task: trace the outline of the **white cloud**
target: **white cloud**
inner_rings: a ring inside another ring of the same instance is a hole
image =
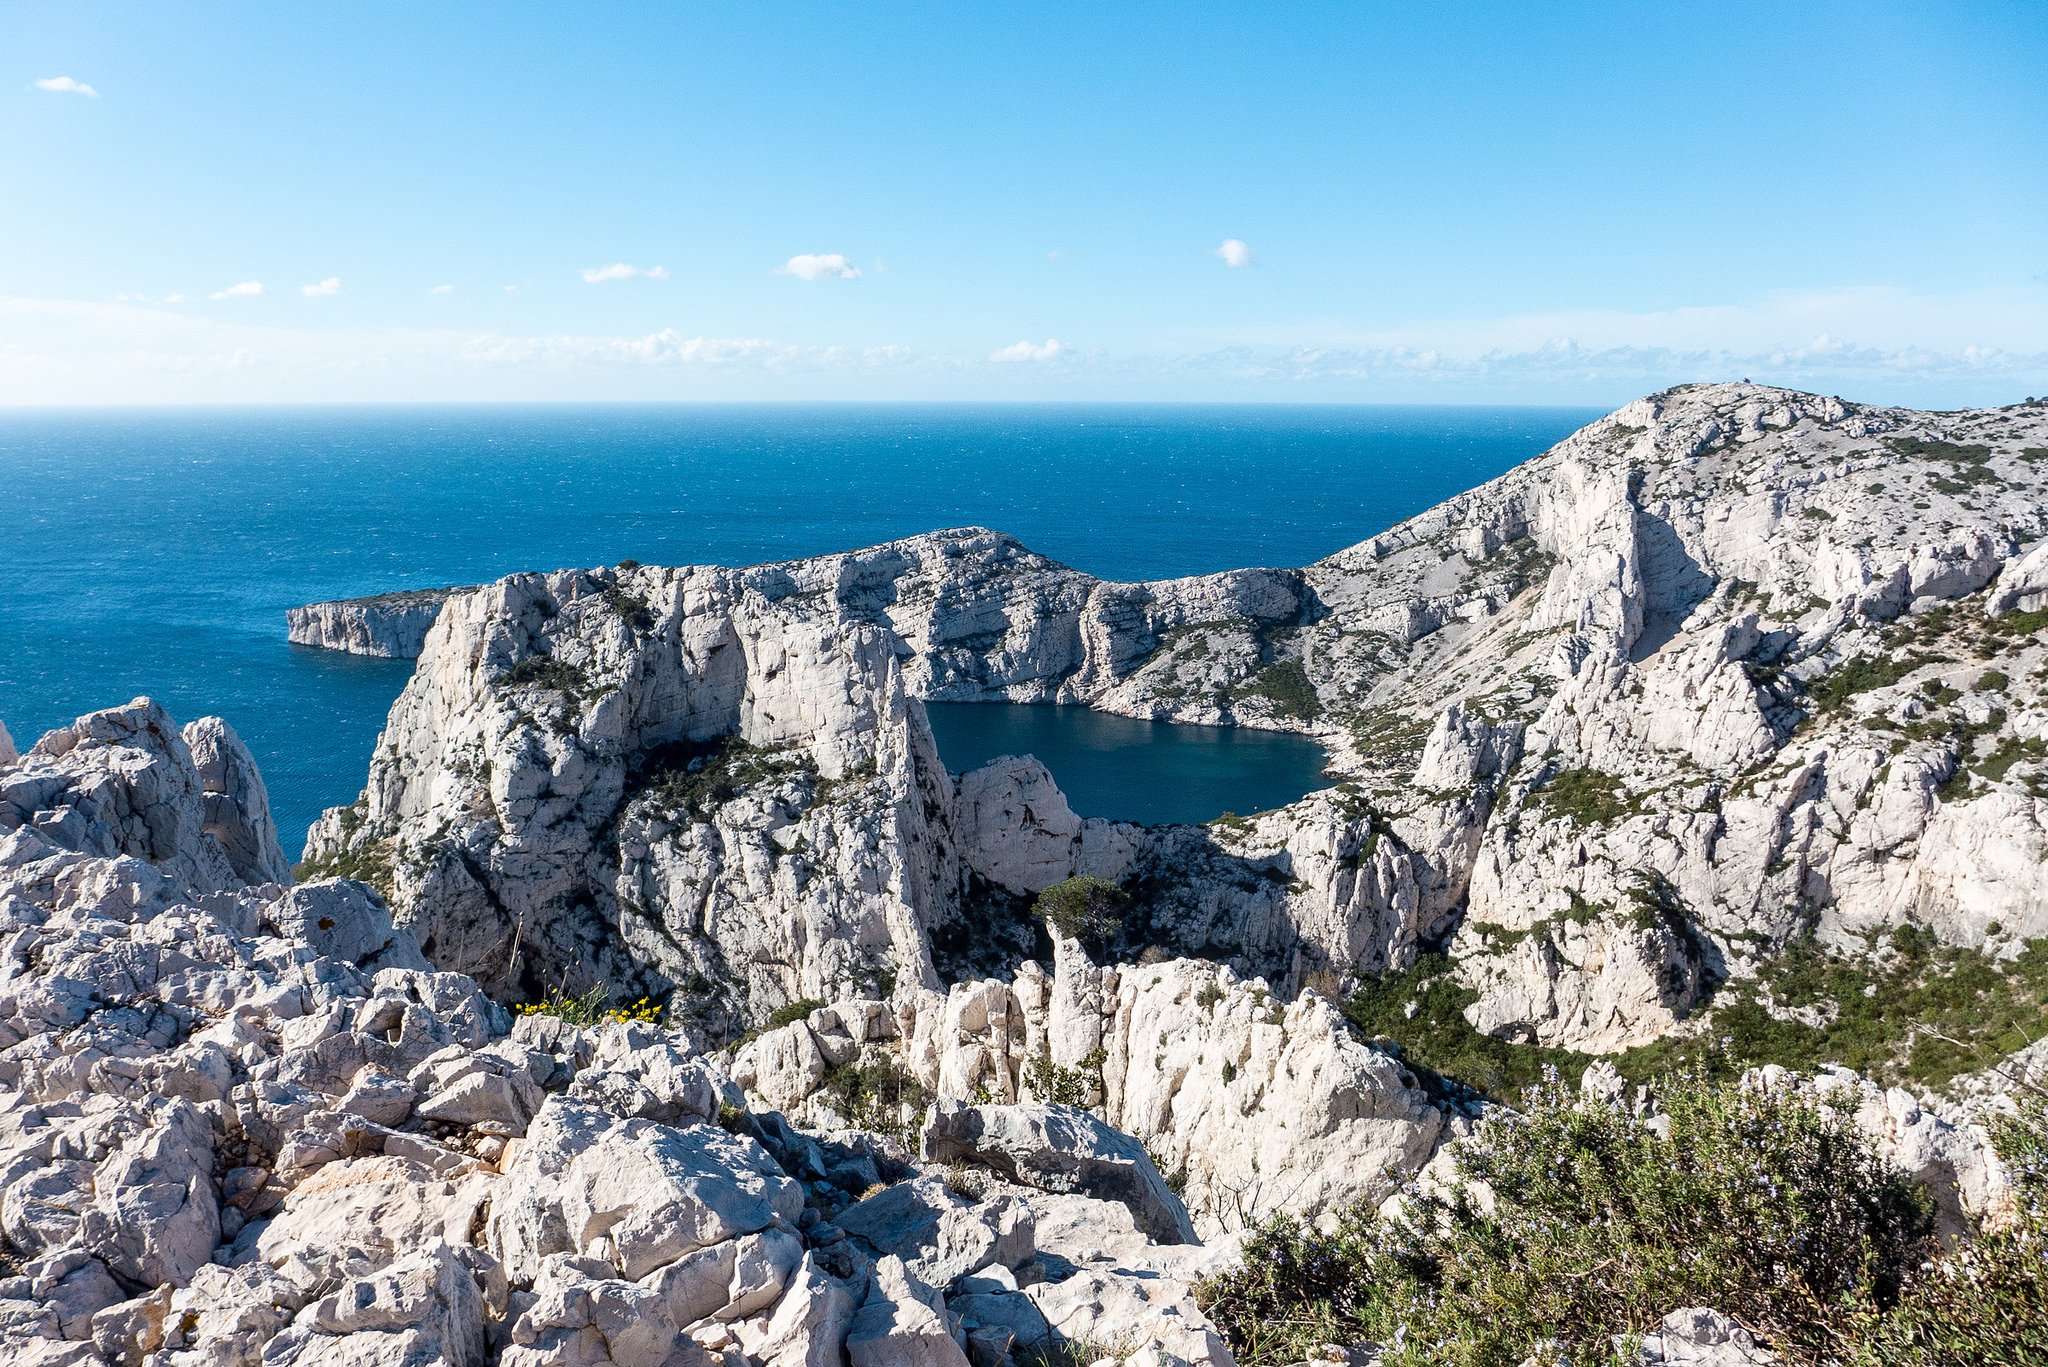
[[[211,300],[262,296],[265,292],[265,287],[261,281],[244,281],[225,288],[210,295]]]
[[[1255,264],[1256,258],[1248,244],[1241,240],[1233,238],[1224,240],[1213,254],[1231,268],[1243,268]]]
[[[861,278],[862,272],[852,265],[844,255],[839,253],[819,254],[806,253],[793,256],[782,266],[777,268],[775,273],[794,277],[808,281],[827,279],[849,280]]]
[[[1042,343],[1034,343],[1027,340],[1020,341],[992,352],[989,359],[998,363],[1050,361],[1073,351],[1069,345],[1055,338],[1050,338]]]
[[[624,263],[615,263],[607,266],[587,268],[580,271],[581,278],[587,283],[593,284],[638,278],[653,279],[667,279],[670,273],[663,265],[643,268]]]
[[[300,292],[307,297],[329,297],[339,295],[342,291],[341,280],[337,277],[329,277],[317,283],[302,286]]]
[[[452,294],[455,290],[455,286],[451,284],[442,284],[431,287],[429,294],[440,295]]]
[[[68,76],[36,79],[33,83],[35,88],[46,91],[60,93],[72,93],[91,98],[99,98],[99,92],[92,86]]]
[[[516,284],[506,284],[501,287],[502,291],[509,296],[517,296],[520,292],[520,287]]]

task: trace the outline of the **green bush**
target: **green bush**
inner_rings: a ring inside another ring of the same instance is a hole
[[[1091,1076],[1080,1069],[1070,1068],[1054,1063],[1049,1055],[1040,1055],[1031,1059],[1026,1067],[1025,1079],[1032,1093],[1040,1103],[1084,1108],[1090,1101]]]
[[[1307,722],[1314,722],[1323,712],[1321,701],[1300,660],[1286,659],[1268,666],[1233,690],[1233,697],[1238,699],[1260,697],[1270,702],[1275,715]]]
[[[1959,1074],[1987,1066],[2038,1037],[2048,1002],[2048,939],[2032,940],[2008,958],[1939,944],[1925,931],[1911,926],[1895,929],[1886,954],[1839,954],[1810,941],[1796,942],[1764,967],[1757,981],[1725,983],[1702,1032],[1668,1037],[1619,1055],[1614,1061],[1625,1076],[1646,1080],[1678,1068],[1703,1067],[1731,1074],[1749,1066],[1772,1063],[1807,1072],[1824,1063],[1841,1064],[1885,1084],[1941,1089]],[[1763,992],[1779,1007],[1817,1007],[1828,1013],[1823,1024],[1810,1024],[1767,1009]]]
[[[1489,1097],[1511,1097],[1540,1080],[1544,1067],[1553,1066],[1575,1077],[1584,1069],[1586,1058],[1567,1051],[1511,1042],[1487,1035],[1471,1025],[1462,1012],[1478,995],[1457,982],[1447,955],[1437,952],[1422,955],[1410,969],[1386,974],[1361,986],[1344,1005],[1344,1015],[1365,1038],[1391,1040],[1400,1047],[1402,1060],[1423,1075],[1425,1086],[1438,1095],[1457,1094],[1459,1083]]]
[[[492,680],[494,687],[507,688],[531,685],[576,696],[587,686],[587,680],[583,670],[576,666],[547,655],[532,655],[516,662]]]
[[[1893,1306],[1932,1248],[1925,1196],[1886,1165],[1849,1122],[1796,1097],[1758,1093],[1689,1076],[1671,1080],[1660,1095],[1665,1115],[1652,1120],[1624,1106],[1587,1101],[1557,1084],[1529,1093],[1524,1113],[1493,1117],[1460,1154],[1457,1179],[1447,1192],[1410,1194],[1403,1215],[1389,1220],[1365,1205],[1348,1210],[1328,1235],[1282,1216],[1246,1237],[1241,1266],[1202,1283],[1197,1297],[1247,1365],[1300,1360],[1321,1343],[1373,1340],[1386,1346],[1386,1367],[1514,1367],[1524,1361],[1610,1361],[1613,1336],[1646,1332],[1674,1307],[1710,1305],[1752,1329],[1792,1362],[1848,1361],[1872,1317]]]
[[[1841,707],[1849,698],[1861,693],[1891,686],[1925,662],[1923,657],[1910,654],[1901,657],[1879,656],[1856,656],[1811,686],[1808,692],[1818,711],[1827,712]]]
[[[1627,794],[1622,779],[1587,767],[1558,772],[1532,798],[1547,815],[1564,817],[1579,825],[1598,826],[1609,825],[1641,810],[1639,803]]]
[[[1078,876],[1050,886],[1039,893],[1033,905],[1033,912],[1062,935],[1080,942],[1091,955],[1100,955],[1124,928],[1124,917],[1130,902],[1130,896],[1116,884],[1094,876]]]
[[[829,1068],[823,1079],[823,1089],[835,1109],[855,1127],[901,1138],[907,1136],[930,1099],[924,1087],[891,1056],[882,1055]]]
[[[814,797],[820,787],[815,766],[807,754],[797,750],[773,750],[756,746],[734,735],[703,742],[681,742],[659,747],[645,756],[632,781],[636,796],[644,795],[660,811],[671,816],[705,819],[724,804],[757,785],[801,776],[811,779]]]
[[[827,1004],[819,999],[806,998],[790,1002],[772,1011],[767,1018],[763,1031],[779,1029],[806,1019],[812,1012],[823,1008]]]

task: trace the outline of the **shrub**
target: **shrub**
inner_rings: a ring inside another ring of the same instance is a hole
[[[637,795],[644,794],[659,811],[671,816],[704,819],[724,804],[757,785],[797,777],[811,778],[814,794],[819,786],[815,764],[802,751],[764,749],[734,735],[703,742],[680,742],[661,746],[648,753],[631,781]]]
[[[1925,661],[1920,657],[1909,654],[1903,657],[1875,656],[1856,656],[1810,687],[1810,695],[1819,711],[1835,710],[1856,694],[1894,685]]]
[[[928,1092],[892,1057],[884,1055],[829,1068],[823,1079],[823,1088],[836,1110],[855,1127],[901,1138],[909,1131],[906,1114],[920,1114],[929,1101]]]
[[[1555,1084],[1530,1093],[1524,1114],[1495,1116],[1461,1152],[1457,1179],[1447,1192],[1412,1194],[1402,1215],[1388,1219],[1361,1204],[1324,1235],[1283,1216],[1246,1237],[1242,1266],[1202,1283],[1197,1297],[1247,1364],[1298,1360],[1320,1343],[1373,1339],[1385,1345],[1387,1367],[1442,1363],[1510,1367],[1527,1360],[1605,1361],[1614,1335],[1646,1332],[1674,1306],[1713,1305],[1766,1338],[1792,1362],[1843,1358],[1871,1316],[1892,1306],[1931,1247],[1926,1199],[1884,1163],[1850,1123],[1798,1097],[1764,1094],[1689,1076],[1670,1080],[1658,1119],[1582,1098]]]
[[[1041,1103],[1085,1108],[1089,1104],[1091,1077],[1083,1070],[1065,1067],[1054,1063],[1049,1055],[1040,1055],[1031,1059],[1026,1068],[1025,1079],[1032,1092]]]
[[[1546,1064],[1575,1076],[1582,1071],[1587,1059],[1567,1051],[1507,1041],[1482,1033],[1465,1018],[1463,1010],[1478,994],[1457,982],[1446,954],[1434,952],[1422,955],[1413,967],[1365,983],[1345,1002],[1344,1015],[1365,1038],[1392,1040],[1399,1048],[1402,1061],[1421,1074],[1426,1088],[1436,1095],[1458,1095],[1461,1084],[1486,1096],[1507,1097],[1538,1081]]]
[[[587,685],[586,675],[579,667],[546,655],[532,655],[516,662],[498,675],[492,682],[494,687],[507,688],[531,685],[576,696]]]
[[[1301,662],[1297,659],[1286,659],[1272,664],[1233,690],[1234,698],[1260,697],[1270,701],[1275,715],[1311,723],[1321,716],[1323,709],[1320,699]]]
[[[1744,1067],[1773,1063],[1803,1072],[1827,1062],[1841,1064],[1883,1083],[1943,1088],[1958,1074],[1980,1068],[2025,1046],[2039,1034],[2044,1004],[2048,1006],[2048,939],[2032,940],[2010,957],[1938,944],[1928,932],[1911,926],[1895,929],[1888,955],[1840,954],[1810,941],[1797,941],[1764,967],[1756,983],[1726,983],[1701,1034],[1668,1037],[1615,1058],[1624,1076],[1646,1080],[1678,1067],[1704,1067],[1732,1074]],[[1823,1023],[1812,1024],[1766,1008],[1766,995],[1778,1007],[1824,1007]]]
[[[1598,826],[1611,824],[1640,810],[1639,805],[1624,793],[1622,779],[1588,767],[1562,771],[1552,777],[1533,797],[1547,814],[1566,818],[1580,825]]]
[[[645,997],[624,1005],[608,1006],[610,989],[601,982],[579,996],[571,996],[560,985],[550,989],[547,995],[538,1002],[519,1004],[513,1009],[521,1016],[547,1015],[558,1018],[573,1026],[591,1027],[606,1023],[634,1022],[660,1026],[665,1008]]]
[[[822,1008],[827,1004],[820,999],[806,998],[793,1001],[773,1010],[766,1019],[764,1030],[776,1030],[804,1020],[813,1012]]]
[[[1033,905],[1033,912],[1062,935],[1078,941],[1092,954],[1099,955],[1124,928],[1124,914],[1130,903],[1130,896],[1116,884],[1094,876],[1078,876],[1050,886],[1039,893]]]
[[[371,886],[387,903],[394,900],[396,883],[392,855],[394,842],[388,838],[362,842],[344,847],[328,855],[306,859],[293,869],[295,879],[301,882],[330,877],[353,879]]]

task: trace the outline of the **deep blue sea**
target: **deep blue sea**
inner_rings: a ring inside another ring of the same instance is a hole
[[[941,757],[949,769],[960,773],[1004,755],[1035,755],[1057,779],[1072,809],[1080,814],[1148,824],[1201,823],[1231,811],[1243,815],[1285,805],[1330,782],[1321,774],[1327,755],[1317,742],[1297,734],[1241,728],[1162,723],[1098,712],[1083,706],[932,702],[926,707]]]
[[[878,405],[620,406],[13,410],[0,419],[0,717],[21,746],[79,713],[150,693],[182,720],[217,712],[238,728],[261,762],[289,853],[319,810],[359,792],[375,737],[411,666],[287,646],[283,610],[304,601],[491,579],[509,572],[619,562],[740,564],[841,550],[939,527],[978,524],[1010,532],[1038,551],[1102,577],[1129,579],[1310,562],[1510,468],[1598,415],[1590,410],[1416,407]]]

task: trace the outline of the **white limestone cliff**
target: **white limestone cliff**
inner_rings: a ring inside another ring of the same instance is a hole
[[[781,1006],[1015,970],[1028,934],[1019,899],[1068,874],[1100,875],[1139,891],[1145,939],[1168,953],[1221,960],[1287,998],[1309,985],[1334,993],[1446,945],[1483,1030],[1586,1051],[1618,1051],[1678,1027],[1711,990],[1807,934],[1837,945],[1908,923],[1995,954],[2048,931],[2048,725],[2034,584],[2048,523],[2048,416],[2035,407],[1930,415],[1748,385],[1692,386],[1634,402],[1498,479],[1303,570],[1253,570],[1148,584],[1107,584],[1057,565],[990,531],[938,532],[858,552],[740,570],[631,568],[517,577],[452,598],[381,741],[363,800],[317,826],[308,855],[386,867],[396,910],[437,960],[503,987],[594,983],[679,995],[716,1039]],[[918,706],[923,698],[1065,701],[1143,717],[1309,729],[1330,745],[1341,784],[1279,811],[1202,827],[1142,828],[1076,818],[1036,766],[1014,760],[956,780],[942,772]]]
[[[368,598],[319,602],[287,610],[287,639],[294,644],[374,657],[408,659],[419,657],[427,634],[446,599],[460,589],[426,589],[380,595]]]

